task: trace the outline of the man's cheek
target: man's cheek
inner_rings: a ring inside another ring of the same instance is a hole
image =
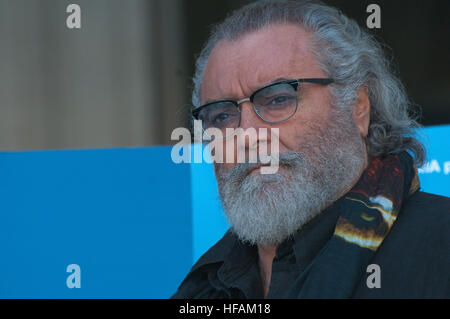
[[[274,174],[278,172],[279,166],[280,149],[279,132],[279,128],[271,128],[270,151],[267,155],[268,149],[267,142],[266,145],[262,145],[259,149],[260,153],[259,156],[263,164],[269,164],[269,166],[262,166],[260,169],[262,174]]]

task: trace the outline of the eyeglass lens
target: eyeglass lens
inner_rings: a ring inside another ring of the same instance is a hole
[[[269,86],[258,91],[251,97],[251,101],[257,114],[264,120],[268,122],[280,122],[292,116],[297,109],[298,97],[297,91],[293,85],[285,83],[280,83]],[[240,111],[232,101],[220,101],[210,104],[201,110],[198,117],[202,122],[204,129],[213,128],[219,128],[225,133],[226,128],[237,128],[240,123]]]

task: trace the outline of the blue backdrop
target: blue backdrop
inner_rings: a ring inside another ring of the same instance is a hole
[[[167,298],[173,293],[194,262],[221,237],[228,227],[218,199],[216,182],[211,164],[174,164],[171,159],[171,147],[151,147],[147,148],[132,148],[19,152],[0,152],[0,252],[0,298]],[[428,163],[420,172],[422,189],[429,192],[450,196],[450,126],[426,127],[422,138],[428,149]],[[69,288],[65,281],[72,274],[65,271],[69,264],[80,265],[80,288]]]
[[[0,158],[0,192],[2,200],[0,206],[0,242],[2,255],[0,261],[0,297],[25,298],[164,298],[171,294],[189,269],[192,261],[192,232],[190,174],[189,165],[174,165],[170,159],[170,149],[166,147],[145,148],[1,153]],[[81,270],[81,288],[69,289],[66,284],[66,267],[70,264],[78,264]]]

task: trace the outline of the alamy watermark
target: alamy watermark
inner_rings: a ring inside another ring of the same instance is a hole
[[[377,288],[381,288],[381,269],[379,265],[377,264],[371,264],[367,266],[366,271],[366,272],[371,274],[366,278],[366,284],[369,289]]]
[[[66,24],[67,28],[72,29],[80,29],[81,27],[81,9],[79,5],[77,4],[69,4],[66,9],[66,13],[70,13],[67,18],[66,20]]]
[[[381,28],[381,9],[379,5],[377,4],[369,4],[366,9],[366,13],[372,13],[367,17],[366,22],[367,27],[371,29],[376,28],[378,29]]]
[[[81,288],[81,269],[79,265],[77,264],[69,264],[66,268],[66,272],[71,274],[66,278],[66,283],[67,287],[71,289],[76,288]]]
[[[225,133],[217,128],[202,129],[202,124],[200,120],[194,120],[194,142],[205,145],[203,151],[199,151],[198,148],[194,148],[194,154],[192,154],[191,139],[191,132],[186,128],[181,127],[174,129],[171,135],[171,139],[180,141],[172,147],[171,156],[173,162],[178,164],[183,163],[253,163],[263,164],[260,168],[261,174],[273,174],[277,172],[279,167],[279,128],[270,128],[270,135],[267,128],[249,128],[245,130],[241,128],[226,128]]]

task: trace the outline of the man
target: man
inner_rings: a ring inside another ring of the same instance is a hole
[[[266,142],[279,141],[279,170],[276,174],[261,175],[261,164],[230,163],[214,164],[222,203],[231,227],[230,231],[196,263],[173,297],[178,298],[341,298],[450,297],[449,276],[449,250],[450,202],[448,198],[420,192],[416,168],[424,162],[424,148],[414,137],[413,130],[419,126],[408,114],[408,101],[401,84],[391,72],[379,44],[353,21],[348,19],[337,10],[316,2],[294,1],[259,1],[241,8],[216,27],[198,59],[193,92],[194,118],[201,120],[204,129],[213,128],[279,128],[279,136],[266,137]],[[259,146],[245,144],[246,149]]]

